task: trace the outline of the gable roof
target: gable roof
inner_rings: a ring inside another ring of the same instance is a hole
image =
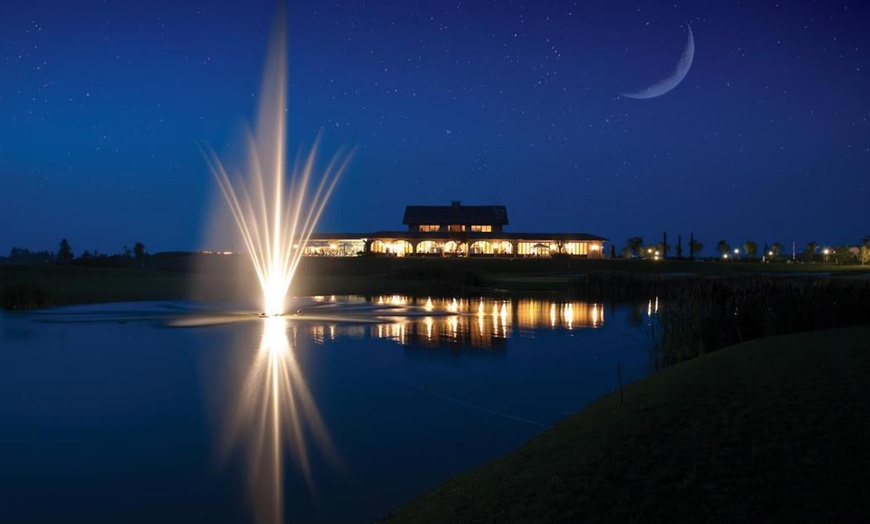
[[[407,225],[432,224],[442,225],[453,224],[508,225],[506,207],[501,205],[483,206],[464,206],[456,201],[452,206],[406,206],[402,224]]]

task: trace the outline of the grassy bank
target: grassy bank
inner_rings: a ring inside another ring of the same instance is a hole
[[[189,286],[187,277],[181,274],[157,271],[126,269],[96,268],[52,265],[15,266],[0,266],[0,305],[5,309],[27,309],[79,303],[86,303],[140,300],[177,299],[189,296]]]
[[[781,264],[624,260],[466,258],[462,259],[360,257],[356,258],[305,258],[299,267],[292,292],[296,294],[366,294],[467,295],[498,292],[558,295],[597,301],[637,300],[667,293],[693,279],[742,279],[748,276],[795,276],[861,282],[870,274],[870,268],[815,264]],[[191,298],[203,300],[232,300],[237,298],[239,276],[250,273],[250,265],[244,257],[194,254],[168,255],[151,257],[142,268],[100,268],[71,265],[0,265],[0,291],[5,309],[19,309],[76,303]],[[250,285],[240,287],[249,298]]]
[[[870,393],[866,378],[870,372],[870,326],[758,339],[680,364],[627,387],[623,406],[617,392],[565,420],[511,454],[453,479],[400,510],[386,521],[395,523],[492,522],[861,522],[870,514],[870,454],[866,447],[870,433]]]

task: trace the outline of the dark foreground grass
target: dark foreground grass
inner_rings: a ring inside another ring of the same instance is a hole
[[[616,392],[565,420],[506,457],[459,476],[413,502],[386,520],[395,523],[518,522],[867,522],[870,505],[870,326],[797,334],[754,340],[674,366],[626,388],[624,406]]]

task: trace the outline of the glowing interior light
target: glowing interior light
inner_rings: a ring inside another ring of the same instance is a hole
[[[424,309],[428,312],[429,312],[433,311],[434,307],[433,303],[432,302],[431,297],[428,297]]]

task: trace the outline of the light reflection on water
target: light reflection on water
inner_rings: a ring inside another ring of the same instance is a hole
[[[285,520],[284,493],[284,454],[288,452],[298,472],[311,487],[309,439],[335,466],[341,462],[296,360],[294,347],[297,337],[303,336],[321,344],[339,337],[390,339],[402,345],[419,345],[424,347],[453,346],[480,348],[504,347],[506,340],[516,333],[531,334],[534,329],[569,330],[600,327],[604,321],[603,305],[578,301],[547,301],[530,298],[506,299],[482,298],[420,298],[392,295],[363,299],[355,297],[318,296],[301,305],[296,315],[258,318],[262,323],[262,337],[250,365],[244,372],[235,407],[227,418],[223,449],[225,455],[239,449],[245,457],[248,495],[255,521],[261,523],[279,523]],[[375,323],[355,323],[362,317],[371,317]],[[524,420],[508,414],[496,413],[518,420]]]
[[[617,363],[621,363],[626,382],[643,375],[649,368],[640,316],[649,311],[647,302],[629,309],[579,301],[514,297],[418,298],[391,295],[376,297],[299,297],[293,300],[294,315],[261,319],[255,313],[182,302],[87,306],[0,316],[0,390],[9,390],[0,402],[0,431],[37,432],[55,419],[88,436],[77,453],[87,458],[114,449],[129,462],[129,475],[176,471],[177,483],[160,477],[166,492],[158,492],[166,501],[189,500],[188,512],[210,511],[209,522],[370,521],[456,473],[509,451],[558,420],[614,388]],[[80,486],[79,507],[39,508],[49,522],[69,513],[93,522],[123,521],[124,510],[155,494],[140,494],[117,481],[113,462],[64,468],[70,454],[65,440],[74,430],[45,432],[33,449],[45,461],[45,468],[9,459],[6,472],[0,471],[0,487],[56,495],[69,487],[54,474],[56,466]],[[109,517],[94,516],[92,495],[106,489],[119,503]],[[179,439],[196,433],[207,404],[216,406],[217,428],[198,439]],[[246,493],[247,504],[208,486],[220,478],[232,495]],[[173,460],[167,449],[180,456],[203,456],[198,464]],[[147,427],[141,438],[118,437],[119,431],[137,432]],[[205,403],[196,388],[215,384]],[[212,450],[217,447],[225,459],[218,470]],[[156,416],[174,420],[170,426],[152,423]],[[196,365],[209,367],[198,379],[191,369]],[[200,326],[196,329],[162,329],[167,325]],[[153,517],[165,511],[170,502],[154,508]],[[105,428],[92,429],[93,420],[104,421]],[[23,507],[5,514],[25,515]],[[88,409],[87,417],[70,415]]]
[[[339,336],[393,340],[402,345],[418,345],[426,347],[453,346],[480,348],[490,348],[502,346],[506,340],[514,336],[533,336],[536,329],[569,330],[602,327],[605,315],[603,304],[579,301],[547,300],[532,298],[427,298],[387,295],[366,299],[378,307],[390,306],[394,309],[380,311],[378,316],[383,322],[365,325],[343,326],[332,324],[307,326],[310,336],[319,342]],[[313,297],[317,303],[341,303],[346,297]]]
[[[225,454],[241,447],[246,459],[246,483],[255,521],[261,523],[284,522],[284,455],[287,450],[297,469],[310,485],[311,475],[307,434],[332,462],[337,462],[337,454],[295,357],[294,347],[288,332],[289,324],[285,317],[267,317],[262,319],[262,335],[252,363],[244,374],[243,386],[238,394],[238,403],[230,413],[226,426],[224,448]]]

